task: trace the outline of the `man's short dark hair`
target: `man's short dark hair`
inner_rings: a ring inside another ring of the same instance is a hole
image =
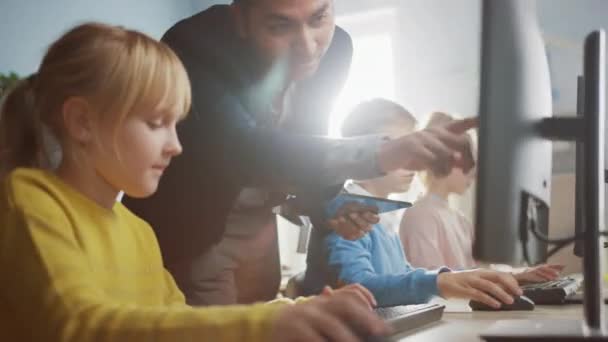
[[[256,1],[254,0],[233,0],[232,3],[232,5],[238,5],[242,7],[249,7]]]

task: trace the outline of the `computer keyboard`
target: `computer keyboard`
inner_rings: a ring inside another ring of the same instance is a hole
[[[582,280],[582,276],[578,275],[571,275],[556,280],[543,283],[531,284],[522,286],[522,290],[524,291],[524,295],[531,299],[535,304],[546,305],[554,305],[565,304],[568,297],[574,295],[580,287]]]
[[[419,308],[424,308],[429,306],[425,304],[420,305],[406,305],[402,306],[384,307],[380,307],[375,309],[376,314],[385,320],[391,319],[410,314],[419,310]]]
[[[396,334],[402,333],[406,331],[418,328],[430,323],[438,321],[441,319],[445,306],[436,304],[422,304],[420,305],[411,305],[388,307],[376,308],[375,311],[378,315],[389,323],[394,330]]]
[[[584,300],[584,292],[582,288],[582,286],[577,292],[571,295],[566,298],[565,304],[583,304]],[[603,294],[603,298],[604,304],[608,304],[608,293],[604,292]]]

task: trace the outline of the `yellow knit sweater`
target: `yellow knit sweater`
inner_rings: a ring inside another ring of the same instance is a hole
[[[110,210],[101,207],[48,172],[30,169],[18,169],[5,178],[0,186],[0,341],[72,341],[76,342],[95,341],[131,342],[144,341],[265,341],[268,337],[271,322],[279,305],[264,305],[197,308],[188,307],[174,281],[163,267],[158,243],[149,225],[118,203]]]

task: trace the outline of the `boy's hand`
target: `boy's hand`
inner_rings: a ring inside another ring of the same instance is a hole
[[[507,304],[513,304],[513,295],[522,295],[522,291],[519,287],[516,279],[509,273],[487,270],[472,270],[470,271],[444,272],[439,274],[437,280],[440,295],[446,298],[465,298],[484,303],[492,307],[497,308],[501,307],[501,302]]]
[[[514,275],[515,279],[521,284],[538,283],[550,281],[554,280],[560,277],[560,272],[564,269],[564,265],[550,264],[544,264],[534,267],[528,268],[522,272],[516,273]]]
[[[347,291],[334,291],[331,295],[323,296],[318,296],[304,303],[296,305],[287,305],[281,308],[276,317],[272,327],[271,336],[271,341],[282,342],[290,342],[294,341],[311,342],[337,341],[354,342],[361,341],[361,336],[372,335],[385,335],[390,333],[390,327],[381,319],[358,298]]]
[[[350,240],[356,240],[362,237],[372,229],[373,225],[379,222],[378,209],[373,206],[364,205],[356,202],[347,202],[336,213],[335,217],[327,221],[328,225],[339,235],[345,239]]]

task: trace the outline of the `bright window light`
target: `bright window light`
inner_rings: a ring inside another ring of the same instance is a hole
[[[342,123],[350,111],[361,102],[374,98],[379,97],[395,100],[394,56],[392,39],[390,33],[384,34],[362,35],[352,37],[354,46],[353,60],[348,78],[342,92],[336,100],[329,124],[329,136],[336,138],[340,137]]]

